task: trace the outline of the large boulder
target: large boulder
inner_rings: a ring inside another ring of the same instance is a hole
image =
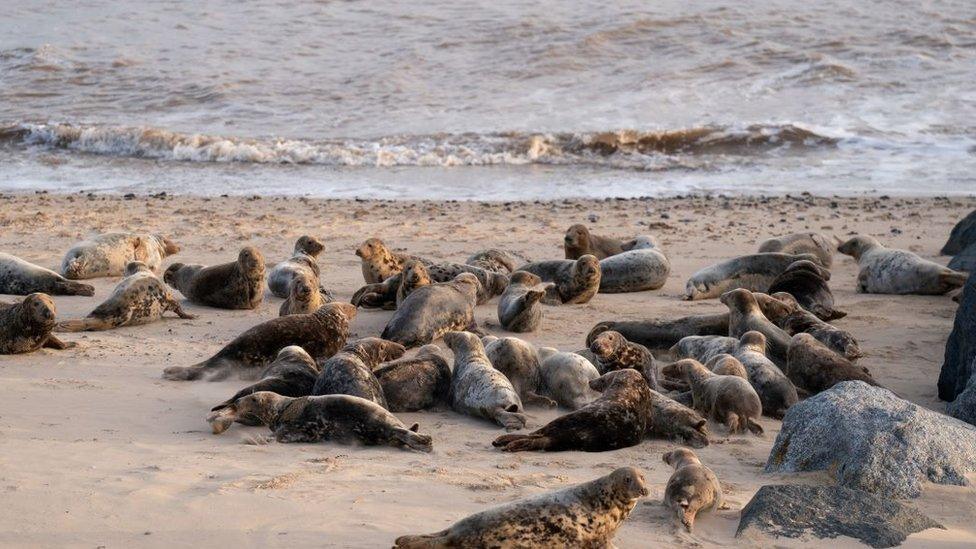
[[[897,498],[919,497],[924,480],[940,484],[967,485],[966,474],[976,470],[976,427],[901,399],[886,389],[870,386],[860,381],[846,381],[791,407],[785,417],[765,467],[767,472],[829,471],[842,486]]]
[[[865,492],[838,486],[768,485],[762,487],[742,510],[736,537],[755,538],[757,533],[767,536],[797,538],[811,535],[820,539],[845,536],[857,539],[875,548],[885,548],[899,545],[910,535],[928,528],[945,528],[913,507],[888,498],[881,497]],[[758,545],[767,545],[755,540]]]
[[[938,393],[941,400],[952,402],[965,389],[976,365],[974,361],[976,357],[976,273],[972,273],[965,284],[956,314],[952,331],[946,344],[944,359],[938,382]]]
[[[957,396],[955,400],[947,405],[947,413],[953,417],[976,426],[976,376],[971,376],[965,390]],[[976,357],[973,362],[969,370],[976,370]]]
[[[976,272],[976,242],[973,242],[960,252],[953,257],[948,264],[948,268],[958,271],[971,273]]]
[[[941,255],[955,255],[976,241],[976,210],[974,210],[956,224],[952,230],[946,243],[941,250]]]

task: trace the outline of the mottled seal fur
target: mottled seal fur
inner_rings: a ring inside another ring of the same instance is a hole
[[[345,394],[361,397],[374,402],[384,408],[388,406],[382,386],[372,371],[381,363],[399,358],[404,354],[405,348],[400,344],[373,337],[367,337],[348,343],[334,355],[329,358],[322,364],[320,372],[312,391],[312,395]]]
[[[707,467],[703,465],[695,453],[687,449],[676,449],[663,455],[663,461],[675,469],[665,488],[664,505],[673,513],[675,523],[683,526],[688,532],[692,532],[697,514],[702,511],[720,509],[723,505],[723,497],[721,485],[715,474]]]
[[[790,335],[766,317],[758,302],[759,298],[771,304],[775,304],[779,310],[777,315],[784,315],[789,314],[790,310],[789,306],[764,294],[754,293],[744,289],[736,289],[722,295],[720,301],[729,308],[730,313],[729,336],[737,338],[750,331],[758,331],[766,337],[766,353],[778,367],[786,366],[786,356],[790,343]]]
[[[354,293],[350,301],[354,306],[370,309],[396,310],[397,306],[397,296],[402,280],[402,273],[399,272],[390,276],[382,282],[365,284]]]
[[[727,313],[688,316],[676,319],[654,319],[642,321],[602,321],[595,325],[587,335],[586,342],[588,347],[598,335],[609,330],[617,331],[629,341],[642,345],[652,350],[667,350],[674,346],[682,339],[689,336],[703,336],[710,335],[723,336],[728,333],[729,314]]]
[[[289,295],[279,308],[279,316],[285,316],[295,314],[308,314],[317,310],[323,305],[331,301],[325,298],[319,288],[316,280],[305,274],[298,274],[289,282]]]
[[[730,434],[741,433],[748,430],[757,435],[762,435],[763,429],[757,421],[762,414],[762,408],[760,398],[747,379],[731,375],[720,375],[716,374],[694,359],[683,359],[663,367],[664,375],[683,377],[690,385],[693,398],[693,408],[704,416],[726,426]]]
[[[776,278],[792,263],[802,260],[818,261],[817,257],[810,254],[761,253],[742,256],[721,262],[697,271],[686,283],[685,300],[697,300],[715,298],[731,290],[742,288],[752,291],[765,292]]]
[[[322,241],[312,236],[304,235],[297,240],[294,247],[293,255],[288,259],[277,264],[268,271],[267,280],[268,287],[272,294],[280,298],[287,298],[292,281],[300,276],[314,282],[314,287],[318,288],[320,279],[320,269],[317,263],[317,258],[325,248]]]
[[[468,258],[465,263],[488,271],[506,275],[510,274],[515,271],[518,260],[514,254],[505,250],[495,249],[487,249],[475,253]]]
[[[748,372],[739,360],[729,354],[720,354],[711,358],[704,366],[717,375],[729,375],[741,377],[743,379],[748,380]]]
[[[542,281],[555,283],[552,291],[548,292],[544,302],[551,304],[577,304],[586,303],[595,296],[600,287],[601,273],[599,261],[594,255],[585,255],[576,260],[555,260],[529,263],[521,266],[518,270],[528,272],[539,276]]]
[[[234,372],[243,377],[254,376],[275,359],[279,350],[290,345],[300,346],[316,360],[329,358],[345,345],[350,321],[357,314],[354,306],[344,303],[331,303],[310,314],[302,314],[279,317],[261,323],[244,332],[209,359],[189,367],[174,366],[164,369],[163,378],[174,380],[195,380],[205,376],[212,380],[223,379]]]
[[[658,380],[656,362],[651,352],[643,346],[627,341],[620,333],[613,331],[607,331],[597,336],[588,348],[595,356],[598,361],[595,365],[602,374],[612,371],[627,368],[633,369],[641,373],[650,388],[656,390],[661,390]]]
[[[738,339],[726,336],[690,336],[683,338],[669,350],[675,359],[688,358],[693,358],[703,363],[707,363],[716,356],[724,354],[734,354],[739,344]]]
[[[837,247],[839,252],[853,257],[858,263],[860,269],[857,280],[857,291],[863,293],[941,295],[962,286],[968,277],[966,273],[954,271],[936,263],[924,259],[909,251],[886,248],[871,236],[859,235],[848,240]]]
[[[154,272],[158,270],[163,259],[180,251],[180,247],[163,235],[125,232],[112,232],[98,235],[74,245],[66,254],[61,263],[61,274],[67,279],[87,279],[101,277],[123,276],[129,262],[141,262]]]
[[[791,294],[800,306],[823,320],[828,321],[844,317],[848,313],[835,309],[834,304],[834,297],[827,283],[830,277],[829,273],[815,263],[808,261],[798,261],[789,265],[771,284],[767,291],[770,295],[782,292]]]
[[[355,253],[361,260],[361,265],[364,281],[368,284],[380,283],[401,271],[406,261],[410,259],[421,259],[415,256],[393,252],[379,238],[370,238],[363,242],[357,249]]]
[[[469,273],[474,275],[481,284],[477,296],[477,304],[482,304],[487,302],[492,298],[503,293],[509,282],[509,276],[465,264],[450,262],[427,262],[425,266],[432,282],[447,282],[453,280],[462,273]]]
[[[522,404],[518,394],[507,377],[492,366],[478,337],[468,332],[451,331],[444,334],[444,340],[454,354],[454,363],[450,394],[451,406],[459,413],[487,419],[493,421],[509,430],[522,429],[526,422]]]
[[[651,390],[651,414],[648,421],[647,435],[679,442],[695,448],[706,447],[709,443],[707,425],[707,420],[691,408],[663,394]]]
[[[542,316],[541,301],[549,289],[554,287],[553,283],[543,284],[539,276],[523,271],[516,271],[510,278],[510,282],[500,298],[497,308],[497,316],[502,327],[509,331],[519,333],[535,331],[538,327]]]
[[[822,392],[843,381],[859,380],[874,386],[880,386],[866,368],[854,364],[825,346],[809,334],[799,333],[793,336],[788,355],[788,361],[784,372],[794,384],[812,394]]]
[[[97,307],[83,319],[68,320],[60,323],[57,327],[57,331],[69,332],[106,330],[123,326],[130,326],[146,324],[160,319],[166,311],[171,311],[183,319],[193,319],[197,316],[186,313],[167,286],[142,262],[131,262],[126,268],[125,277],[115,288],[109,298]]]
[[[761,332],[749,331],[742,335],[733,356],[742,363],[748,372],[750,382],[760,397],[764,415],[778,419],[782,419],[788,409],[799,400],[796,389],[789,379],[765,354],[766,344],[766,338]]]
[[[527,451],[550,451],[579,450],[591,452],[607,451],[637,445],[643,440],[651,410],[651,395],[644,379],[638,372],[630,369],[609,372],[589,383],[591,388],[602,393],[600,397],[580,408],[557,418],[541,428],[528,434],[511,434],[500,436],[491,443],[507,452]]]
[[[34,293],[43,293],[51,295],[71,295],[94,296],[94,287],[89,285],[69,280],[54,271],[38,266],[12,255],[0,252],[0,294],[21,295],[25,296]]]
[[[664,286],[670,273],[671,267],[670,262],[664,253],[655,247],[653,240],[648,237],[639,237],[633,241],[632,247],[628,250],[604,259],[600,260],[601,278],[599,292],[604,293],[619,293],[655,290]]]
[[[231,309],[254,309],[259,306],[263,298],[265,267],[263,256],[256,248],[249,246],[240,250],[237,261],[208,267],[201,265],[190,265],[175,263],[169,266],[164,273],[164,281],[179,291],[191,302],[218,308]]]
[[[546,395],[555,400],[560,406],[573,410],[578,409],[597,398],[599,393],[590,388],[589,382],[601,376],[599,372],[591,362],[576,353],[562,352],[550,347],[545,347],[538,350],[540,361],[540,371]]]
[[[402,536],[395,540],[395,549],[429,549],[511,547],[530,549],[544,549],[554,547],[611,548],[614,534],[636,505],[638,499],[649,494],[643,474],[633,467],[624,467],[595,480],[564,489],[501,505],[473,515],[459,521],[446,529],[432,534]]]
[[[625,251],[623,241],[615,238],[601,236],[590,233],[586,226],[579,224],[574,224],[566,231],[563,242],[566,259],[576,260],[585,255],[592,255],[601,260]]]
[[[399,275],[399,282],[396,293],[396,307],[400,307],[405,300],[412,292],[418,288],[432,284],[433,282],[427,268],[420,262],[413,260],[406,262],[403,269]]]
[[[349,395],[325,395],[321,396],[289,397],[266,391],[260,391],[245,396],[208,417],[215,433],[221,432],[240,416],[246,415],[260,418],[260,423],[267,424],[278,442],[287,443],[331,441],[345,444],[383,445],[428,452],[432,449],[431,436],[416,433],[419,426],[415,424],[409,429],[392,414],[372,401]]]
[[[480,284],[477,294],[477,304],[484,304],[493,297],[502,293],[508,284],[508,276],[467,265],[448,262],[435,263],[420,259],[409,259],[404,262],[400,272],[394,274],[381,283],[368,284],[359,289],[354,295],[351,301],[358,306],[373,308],[395,309],[403,302],[399,299],[402,292],[404,298],[417,288],[423,286],[423,282],[434,283],[442,283],[454,281],[461,273],[469,273],[475,276]],[[403,269],[413,262],[418,278],[414,280],[405,280]]]
[[[795,305],[792,311],[781,320],[775,321],[790,337],[800,333],[808,333],[835,352],[849,360],[853,361],[863,356],[856,338],[850,333],[821,320],[812,313]],[[789,303],[793,296],[780,292],[771,297]]]
[[[817,256],[819,264],[829,269],[832,265],[834,248],[830,239],[821,233],[808,232],[790,234],[779,237],[767,239],[760,244],[758,252],[763,253],[810,254]]]
[[[76,346],[76,344],[63,342],[51,333],[56,324],[56,308],[54,302],[47,294],[35,293],[29,295],[19,303],[0,303],[0,354],[16,354],[32,352],[41,348],[61,350]]]
[[[381,337],[388,340],[397,342],[409,348],[427,344],[449,331],[474,327],[474,309],[481,284],[473,274],[461,273],[453,281],[432,284],[418,288],[407,297],[388,322]]]
[[[534,346],[523,340],[513,337],[500,338],[493,336],[484,336],[482,340],[486,355],[494,368],[504,374],[509,380],[524,404],[551,407],[555,406],[556,402],[541,394],[543,387],[538,354]]]
[[[425,345],[412,357],[402,358],[380,365],[373,373],[379,381],[387,401],[387,408],[392,412],[410,412],[430,408],[438,404],[447,404],[448,400],[452,374],[449,363],[443,356],[439,347],[435,345]]]

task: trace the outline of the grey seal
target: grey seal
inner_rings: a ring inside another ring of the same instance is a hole
[[[141,262],[154,272],[158,270],[164,258],[179,252],[180,248],[171,240],[160,234],[121,232],[114,232],[96,235],[75,245],[66,253],[61,265],[61,274],[68,279],[87,279],[101,277],[123,276],[129,262]]]
[[[688,532],[692,532],[697,514],[705,510],[716,510],[722,508],[724,502],[721,485],[715,474],[709,468],[704,466],[693,451],[686,449],[677,449],[663,455],[663,461],[674,468],[674,472],[669,479],[665,489],[664,504],[673,513],[675,522],[681,524]]]
[[[63,342],[51,333],[56,324],[56,308],[54,302],[47,294],[35,293],[29,295],[19,303],[0,303],[0,354],[13,354],[28,353],[43,348],[61,350],[73,347],[77,344]]]
[[[554,260],[529,263],[521,266],[518,270],[528,272],[536,275],[544,282],[553,282],[555,285],[545,298],[545,302],[551,304],[579,304],[586,303],[595,296],[600,287],[601,273],[599,260],[595,256],[585,255],[576,260]]]
[[[407,297],[388,322],[382,333],[382,338],[399,343],[409,348],[428,344],[445,333],[454,330],[460,330],[474,327],[474,309],[481,284],[473,274],[461,273],[453,281],[432,284],[418,288]]]
[[[411,412],[430,408],[436,405],[448,403],[452,374],[450,366],[438,346],[432,344],[421,347],[415,356],[402,358],[382,364],[373,372],[382,387],[390,412]]]
[[[599,292],[604,293],[614,293],[637,292],[651,290],[656,290],[664,286],[670,273],[671,267],[670,262],[664,253],[657,248],[653,240],[649,237],[637,237],[632,243],[631,249],[600,260],[601,278]]]
[[[320,268],[317,262],[318,257],[324,249],[324,245],[321,240],[309,235],[303,235],[295,243],[292,257],[277,264],[268,271],[267,278],[268,287],[272,294],[280,298],[288,298],[292,281],[297,277],[302,276],[313,282],[316,289],[320,284]]]
[[[760,244],[758,252],[763,253],[814,254],[821,265],[829,269],[832,265],[834,248],[830,239],[821,233],[808,232],[790,234],[779,237],[767,239]]]
[[[968,274],[951,270],[941,265],[924,259],[909,251],[886,248],[871,236],[859,235],[841,244],[837,248],[839,252],[853,257],[857,262],[860,269],[857,280],[857,291],[863,293],[941,295],[964,285]]]
[[[312,395],[346,394],[371,400],[384,408],[388,406],[382,386],[372,371],[381,363],[399,358],[404,354],[405,348],[397,343],[373,337],[367,337],[348,343],[334,355],[328,358],[321,366],[320,372],[312,391]]]
[[[541,300],[554,285],[550,283],[544,285],[538,276],[524,271],[516,271],[510,278],[510,282],[500,298],[497,308],[497,316],[502,327],[509,331],[519,333],[535,331],[538,327],[542,316]]]
[[[731,375],[720,375],[716,374],[694,359],[683,359],[665,366],[662,372],[666,375],[679,376],[684,378],[690,385],[693,398],[693,408],[704,416],[726,426],[730,434],[741,433],[747,430],[757,435],[763,434],[763,428],[757,421],[762,414],[762,407],[760,398],[747,379]]]
[[[164,273],[164,281],[184,295],[191,302],[212,307],[228,309],[256,309],[263,299],[265,268],[263,256],[256,248],[249,246],[240,250],[236,261],[208,267],[196,264],[190,265],[175,263],[169,266]]]
[[[518,394],[507,377],[492,366],[478,337],[468,332],[451,331],[444,334],[444,340],[454,354],[453,378],[451,382],[450,397],[453,408],[460,413],[490,420],[510,430],[522,429],[526,422],[522,404]]]
[[[509,380],[524,404],[551,407],[555,406],[556,402],[542,394],[543,386],[538,353],[534,346],[527,342],[518,338],[510,337],[499,338],[494,336],[486,336],[481,339],[486,355],[493,367],[504,374]]]
[[[93,296],[95,292],[93,286],[69,280],[54,271],[38,266],[12,255],[0,252],[0,294],[17,295],[25,296],[34,293],[43,293],[51,295],[70,295]]]
[[[700,300],[718,297],[728,291],[740,288],[764,293],[776,278],[791,264],[801,260],[818,261],[817,257],[811,254],[760,253],[742,256],[720,262],[700,270],[693,274],[686,284],[685,300]]]
[[[600,377],[600,373],[590,361],[576,353],[561,352],[554,348],[545,347],[538,350],[540,361],[540,373],[545,389],[546,395],[555,400],[560,406],[573,410],[578,409],[597,398],[599,393],[590,388],[589,382]]]

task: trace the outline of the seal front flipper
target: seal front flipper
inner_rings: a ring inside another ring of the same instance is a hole
[[[551,441],[550,437],[544,435],[530,434],[528,435],[504,435],[491,442],[493,446],[498,447],[507,452],[532,451],[539,451],[546,450],[551,445]]]
[[[43,347],[58,350],[64,350],[69,348],[73,348],[77,346],[77,342],[64,342],[59,339],[53,335],[49,335],[49,336],[44,343]]]
[[[445,530],[433,534],[421,535],[412,535],[402,536],[396,539],[394,549],[445,549],[454,545],[450,530]]]
[[[100,331],[108,330],[117,326],[117,324],[107,319],[91,317],[87,317],[82,319],[75,319],[63,321],[56,326],[55,331],[62,332]]]

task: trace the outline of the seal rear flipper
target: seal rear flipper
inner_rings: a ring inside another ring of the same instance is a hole
[[[410,429],[396,429],[393,434],[396,441],[405,446],[411,449],[426,452],[432,452],[432,438],[428,435],[420,434],[415,432],[418,425],[414,424]]]
[[[751,433],[758,436],[762,436],[764,434],[764,430],[762,426],[751,418],[747,417],[743,419],[745,420],[746,426]]]
[[[82,319],[76,319],[63,321],[56,325],[54,331],[61,332],[101,331],[110,329],[115,327],[113,322],[103,319],[91,317],[87,317]]]
[[[969,277],[968,273],[948,270],[939,274],[939,281],[941,286],[946,287],[943,293],[963,286]]]
[[[398,537],[395,541],[394,549],[445,549],[453,545],[453,540],[451,539],[450,530],[444,530],[436,533],[423,535],[410,535]]]
[[[493,441],[492,445],[499,448],[503,451],[509,452],[530,451],[540,451],[547,450],[550,446],[552,441],[549,437],[542,435],[531,435],[505,435]]]
[[[522,395],[523,404],[527,404],[552,408],[557,406],[556,402],[550,398],[533,392],[527,392],[523,397]]]
[[[522,429],[526,425],[527,419],[525,415],[517,411],[518,407],[513,404],[506,409],[497,411],[494,418],[496,422],[510,431]]]
[[[213,434],[220,434],[228,429],[237,419],[237,410],[235,405],[231,402],[222,404],[215,407],[207,417],[207,421],[211,426]]]
[[[58,282],[55,286],[56,293],[63,295],[93,296],[95,294],[95,290],[93,286],[68,280],[58,281]]]
[[[57,350],[63,350],[77,346],[77,342],[63,342],[58,338],[53,335],[49,335],[45,341],[43,345],[44,348],[49,348]]]

